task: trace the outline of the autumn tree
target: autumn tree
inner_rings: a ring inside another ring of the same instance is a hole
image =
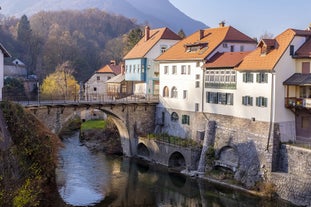
[[[47,99],[61,99],[66,101],[67,100],[77,100],[77,97],[79,93],[79,85],[75,79],[73,75],[74,71],[75,71],[73,67],[72,66],[71,62],[67,61],[62,64],[57,66],[55,72],[47,76],[44,80],[41,87],[41,97]]]

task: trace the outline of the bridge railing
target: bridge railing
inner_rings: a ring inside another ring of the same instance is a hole
[[[146,94],[135,94],[124,96],[113,96],[106,94],[102,94],[102,95],[83,97],[84,98],[73,97],[69,98],[71,97],[65,99],[63,96],[41,96],[29,98],[24,96],[14,96],[4,97],[3,100],[6,101],[11,101],[19,103],[23,105],[44,105],[51,104],[49,105],[70,104],[80,104],[84,103],[95,104],[100,104],[129,103],[158,103],[159,101],[159,97],[158,95]]]

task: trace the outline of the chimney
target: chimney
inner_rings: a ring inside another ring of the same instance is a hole
[[[145,41],[148,41],[150,37],[150,28],[151,27],[147,26],[145,28]]]
[[[219,27],[224,27],[225,25],[225,21],[221,21],[219,24]]]
[[[110,65],[115,66],[116,65],[116,61],[115,60],[111,60],[110,63]]]
[[[204,30],[199,30],[199,38],[200,40],[204,38]]]
[[[123,63],[121,65],[121,74],[124,75],[125,73],[125,67]]]

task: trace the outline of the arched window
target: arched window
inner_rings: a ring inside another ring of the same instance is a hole
[[[177,98],[178,96],[178,92],[176,87],[174,86],[171,91],[171,98]]]
[[[163,89],[163,97],[169,97],[169,89],[166,85]]]

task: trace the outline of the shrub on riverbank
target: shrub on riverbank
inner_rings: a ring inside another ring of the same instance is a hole
[[[2,125],[6,125],[10,134],[12,142],[8,149],[1,151],[0,158],[0,178],[0,190],[0,206],[49,206],[49,204],[61,200],[58,195],[55,180],[55,171],[57,154],[57,150],[60,145],[59,139],[40,123],[33,114],[25,110],[19,105],[7,102],[2,102],[0,105],[4,117],[5,123],[0,123]],[[2,136],[2,141],[5,140]]]

